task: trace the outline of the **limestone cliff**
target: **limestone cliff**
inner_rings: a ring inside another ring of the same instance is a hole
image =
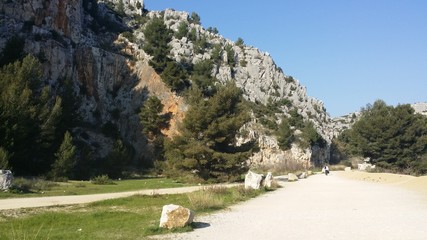
[[[285,74],[275,63],[269,54],[251,46],[241,45],[240,46],[216,33],[206,30],[201,26],[190,21],[189,13],[166,9],[164,13],[156,12],[149,12],[148,17],[162,17],[169,28],[176,32],[182,22],[186,23],[193,32],[199,37],[205,38],[211,47],[201,53],[197,53],[195,43],[186,37],[179,39],[174,38],[171,43],[172,48],[171,55],[178,62],[188,62],[195,63],[201,60],[210,59],[213,53],[215,44],[220,46],[222,53],[220,62],[211,74],[221,82],[232,81],[243,90],[244,96],[247,100],[265,105],[276,103],[286,102],[286,104],[279,104],[280,112],[275,120],[279,122],[280,116],[289,116],[290,109],[297,109],[298,113],[307,121],[311,121],[321,136],[329,143],[334,135],[330,124],[330,118],[326,112],[322,102],[307,95],[306,88],[295,79]],[[249,133],[248,138],[255,138],[259,143],[261,151],[255,154],[249,161],[254,164],[271,165],[295,160],[303,165],[309,166],[314,163],[321,164],[329,159],[329,147],[301,149],[294,144],[291,150],[285,151],[280,150],[275,136],[268,133],[255,117],[251,123],[243,128]],[[227,46],[233,50],[235,66],[229,66],[226,51]]]
[[[181,22],[186,22],[197,36],[203,36],[211,46],[218,45],[222,49],[221,62],[217,64],[211,74],[222,83],[233,81],[243,90],[245,99],[258,104],[267,105],[273,103],[280,109],[274,121],[279,122],[282,116],[289,116],[290,109],[296,109],[305,121],[311,121],[318,132],[328,143],[335,134],[322,102],[307,95],[306,89],[295,79],[285,74],[274,62],[270,55],[252,46],[238,45],[216,33],[205,30],[201,25],[189,22],[189,13],[167,10],[162,14],[158,12],[145,12],[143,1],[133,0],[115,0],[101,1],[91,0],[51,1],[26,0],[22,1],[0,1],[0,49],[4,50],[7,42],[17,36],[24,39],[23,51],[35,55],[42,61],[45,81],[57,92],[65,80],[72,80],[74,92],[78,100],[78,111],[81,117],[81,121],[72,132],[83,143],[90,147],[96,156],[105,157],[111,149],[118,135],[133,147],[136,159],[140,161],[151,161],[146,138],[141,132],[138,113],[140,108],[148,95],[157,95],[165,106],[165,111],[172,113],[171,127],[163,131],[168,135],[177,134],[177,124],[184,118],[187,107],[183,99],[170,90],[148,64],[149,56],[140,48],[144,41],[143,29],[147,19],[156,16],[163,17],[168,27],[176,32]],[[280,151],[276,137],[262,125],[254,113],[252,121],[242,128],[242,133],[239,137],[240,143],[256,138],[261,149],[249,161],[254,164],[275,165],[295,161],[307,167],[313,164],[320,164],[329,159],[329,146],[300,149],[295,143],[289,151]],[[174,38],[171,43],[171,57],[177,61],[186,61],[194,63],[200,60],[211,58],[213,47],[207,48],[200,53],[196,53],[194,43],[185,37],[180,39]],[[233,50],[232,57],[224,53],[227,46]],[[231,66],[227,64],[229,56],[234,59],[235,65]],[[123,36],[129,31],[134,39]]]

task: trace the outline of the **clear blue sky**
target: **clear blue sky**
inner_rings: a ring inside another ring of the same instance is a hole
[[[145,6],[148,10],[163,10],[167,8],[183,11],[199,13],[203,27],[217,27],[221,35],[235,41],[240,36],[245,43],[270,53],[277,65],[283,69],[286,75],[290,75],[299,80],[301,84],[307,87],[308,95],[323,101],[328,113],[333,117],[356,111],[380,98],[390,105],[420,102],[427,102],[427,0],[267,0],[263,1],[245,0],[218,0],[214,1],[192,0],[144,0]]]

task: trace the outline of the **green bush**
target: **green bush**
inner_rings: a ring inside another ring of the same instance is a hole
[[[123,37],[127,38],[130,42],[135,42],[135,38],[132,32],[127,31],[122,33]]]
[[[91,181],[93,184],[102,185],[113,185],[115,184],[112,179],[110,179],[108,175],[100,175],[98,176],[97,176],[91,179]]]
[[[20,178],[15,178],[12,183],[12,187],[11,187],[10,191],[16,193],[40,192],[49,190],[53,187],[58,185],[57,183],[40,179],[30,179],[19,177]]]

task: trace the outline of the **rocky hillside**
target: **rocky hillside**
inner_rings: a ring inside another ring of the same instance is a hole
[[[31,53],[42,62],[45,82],[55,91],[59,91],[68,79],[72,82],[81,121],[73,130],[73,135],[95,156],[104,157],[110,152],[118,138],[130,144],[134,152],[134,160],[143,164],[152,160],[147,147],[147,138],[142,134],[138,111],[149,95],[156,95],[165,106],[165,112],[172,112],[171,128],[165,130],[165,134],[172,135],[177,133],[176,125],[184,118],[187,106],[183,99],[168,88],[148,63],[151,57],[142,50],[144,43],[144,27],[153,17],[161,17],[170,29],[177,32],[181,23],[186,23],[190,32],[205,42],[202,49],[195,41],[185,37],[172,39],[170,57],[179,62],[195,63],[204,59],[211,59],[217,53],[217,61],[211,73],[221,83],[232,81],[243,90],[244,97],[257,106],[275,108],[273,120],[277,125],[283,116],[290,116],[290,111],[296,111],[306,121],[311,121],[318,132],[328,144],[335,133],[322,102],[307,95],[305,87],[278,67],[269,54],[241,42],[236,43],[223,37],[215,31],[204,29],[198,22],[191,21],[188,13],[169,10],[162,12],[144,11],[143,1],[132,0],[120,1],[73,0],[69,1],[54,0],[48,1],[1,1],[0,6],[0,48],[3,54],[10,51],[11,42],[20,38],[23,42],[22,49],[15,49],[23,54]],[[279,148],[276,135],[262,123],[262,114],[252,111],[252,121],[242,128],[242,133],[239,137],[240,142],[256,139],[261,150],[249,160],[255,164],[285,164],[289,162],[297,162],[305,165],[320,164],[329,159],[329,144],[302,149],[297,144],[293,144],[290,150],[284,151]]]
[[[246,99],[252,102],[264,105],[275,105],[278,109],[276,121],[279,122],[280,116],[289,116],[289,112],[293,109],[297,109],[298,113],[307,121],[311,121],[319,133],[329,144],[334,132],[329,124],[330,120],[322,102],[307,95],[306,88],[295,79],[285,74],[281,68],[277,66],[269,54],[254,47],[241,44],[226,39],[216,32],[204,29],[201,25],[191,22],[189,13],[167,9],[163,12],[148,12],[149,18],[162,17],[165,21],[166,25],[175,32],[179,31],[179,27],[183,23],[187,24],[190,31],[206,41],[208,46],[203,52],[198,51],[195,43],[186,37],[180,39],[174,38],[171,43],[172,48],[171,55],[178,62],[187,62],[196,63],[201,60],[212,59],[218,45],[222,53],[218,62],[212,72],[213,76],[223,83],[227,81],[235,81],[237,86],[241,88]],[[277,164],[287,160],[292,161],[296,160],[309,165],[310,161],[321,162],[328,160],[328,148],[301,149],[295,145],[288,151],[281,151],[278,145],[276,137],[268,134],[264,127],[255,116],[253,120],[246,128],[249,132],[248,137],[257,139],[262,150],[250,160],[255,163],[270,164]],[[144,38],[138,29],[135,34],[139,38]],[[236,64],[230,67],[230,57]],[[226,54],[231,50],[232,55]]]

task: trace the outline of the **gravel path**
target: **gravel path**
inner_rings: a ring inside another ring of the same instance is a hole
[[[163,236],[158,236],[152,239],[195,240],[235,240],[239,239],[252,240],[266,239],[270,240],[295,239],[339,239],[347,239],[354,240],[358,239],[415,240],[427,240],[427,196],[421,194],[393,186],[350,180],[333,174],[327,177],[323,175],[316,175],[304,180],[293,183],[285,183],[286,187],[233,207],[227,211],[206,216],[196,217],[195,222],[201,226],[193,232]]]
[[[41,197],[24,198],[4,199],[0,199],[0,210],[13,209],[24,208],[43,207],[59,205],[67,205],[88,203],[102,200],[118,198],[127,197],[135,195],[146,195],[169,194],[174,194],[185,193],[200,190],[207,186],[195,186],[191,187],[172,188],[162,189],[155,189],[123,192],[113,193],[97,194],[85,195],[63,196]],[[227,184],[222,186],[231,187],[239,184]]]

